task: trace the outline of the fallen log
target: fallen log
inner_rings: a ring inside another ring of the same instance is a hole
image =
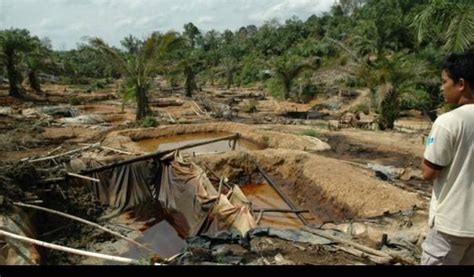
[[[338,243],[348,245],[356,249],[364,252],[368,254],[378,256],[376,257],[382,258],[378,261],[382,262],[387,263],[391,262],[394,258],[390,254],[362,245],[358,243],[329,234],[327,231],[316,229],[305,226],[303,229],[304,230],[313,234],[320,236]]]
[[[157,107],[161,107],[176,106],[182,106],[184,103],[184,101],[177,99],[150,99],[149,102],[149,104]]]

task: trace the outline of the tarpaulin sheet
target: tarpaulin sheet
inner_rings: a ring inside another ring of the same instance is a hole
[[[243,234],[257,225],[250,211],[250,203],[238,187],[233,187],[227,195],[219,194],[212,184],[203,170],[194,163],[185,161],[178,152],[174,152],[155,162],[149,161],[138,162],[121,166],[108,170],[93,174],[92,177],[99,179],[101,183],[94,183],[86,180],[95,196],[103,203],[117,208],[116,212],[121,212],[145,203],[157,200],[166,212],[173,215],[176,224],[180,224],[179,229],[185,231],[185,236],[193,236],[201,234],[211,234],[222,230],[235,229]],[[79,170],[93,168],[103,165],[98,161],[86,161],[84,159],[79,161],[75,160],[71,161],[71,169]]]
[[[35,245],[7,237],[3,237],[0,241],[0,265],[38,265],[40,262],[40,255]],[[17,207],[13,207],[14,211],[8,214],[2,214],[0,217],[0,228],[8,232],[31,238],[36,238],[35,231],[27,214]]]

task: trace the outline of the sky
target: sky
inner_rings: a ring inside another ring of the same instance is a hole
[[[120,41],[130,34],[142,39],[146,37],[153,31],[165,32],[171,30],[182,32],[184,24],[192,21],[203,33],[212,29],[222,32],[227,29],[234,31],[241,27],[253,24],[259,26],[268,20],[277,19],[281,23],[293,16],[305,20],[313,14],[320,14],[328,11],[335,0],[0,0],[0,29],[19,28],[25,28],[40,38],[48,37],[52,42],[54,50],[66,50],[77,47],[77,43],[84,42],[84,37],[100,37],[110,44],[116,46],[120,46]]]

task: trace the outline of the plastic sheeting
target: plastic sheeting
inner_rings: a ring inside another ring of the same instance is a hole
[[[36,247],[32,244],[5,237],[0,242],[0,265],[38,265],[40,262],[40,255]],[[14,211],[11,213],[5,213],[0,216],[0,228],[6,231],[27,237],[32,238],[36,237],[35,231],[28,216],[19,207],[13,207]]]
[[[195,164],[184,160],[177,151],[155,162],[147,161],[128,164],[98,173],[94,173],[92,177],[99,179],[100,183],[86,181],[94,194],[102,203],[116,208],[115,212],[108,216],[113,216],[142,204],[157,200],[183,232],[185,236],[191,236],[214,233],[224,230],[235,229],[244,235],[249,230],[257,225],[251,213],[250,203],[238,187],[233,187],[227,195],[219,194],[209,180],[205,172]],[[77,159],[70,162],[70,168],[75,171],[79,171],[83,169],[99,167],[102,163],[96,160]]]

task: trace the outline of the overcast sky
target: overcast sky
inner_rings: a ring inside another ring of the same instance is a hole
[[[97,36],[102,38],[112,45],[119,46],[119,42],[127,35],[132,34],[140,38],[144,38],[153,31],[164,31],[173,30],[181,32],[185,23],[192,22],[203,32],[213,29],[220,31],[227,29],[234,31],[240,27],[252,24],[259,26],[265,21],[277,18],[281,23],[295,15],[305,21],[310,15],[328,11],[335,0],[0,0],[0,30],[12,27],[29,29],[32,34],[41,38],[48,37],[52,40],[53,48],[62,50],[74,48],[83,36]]]

